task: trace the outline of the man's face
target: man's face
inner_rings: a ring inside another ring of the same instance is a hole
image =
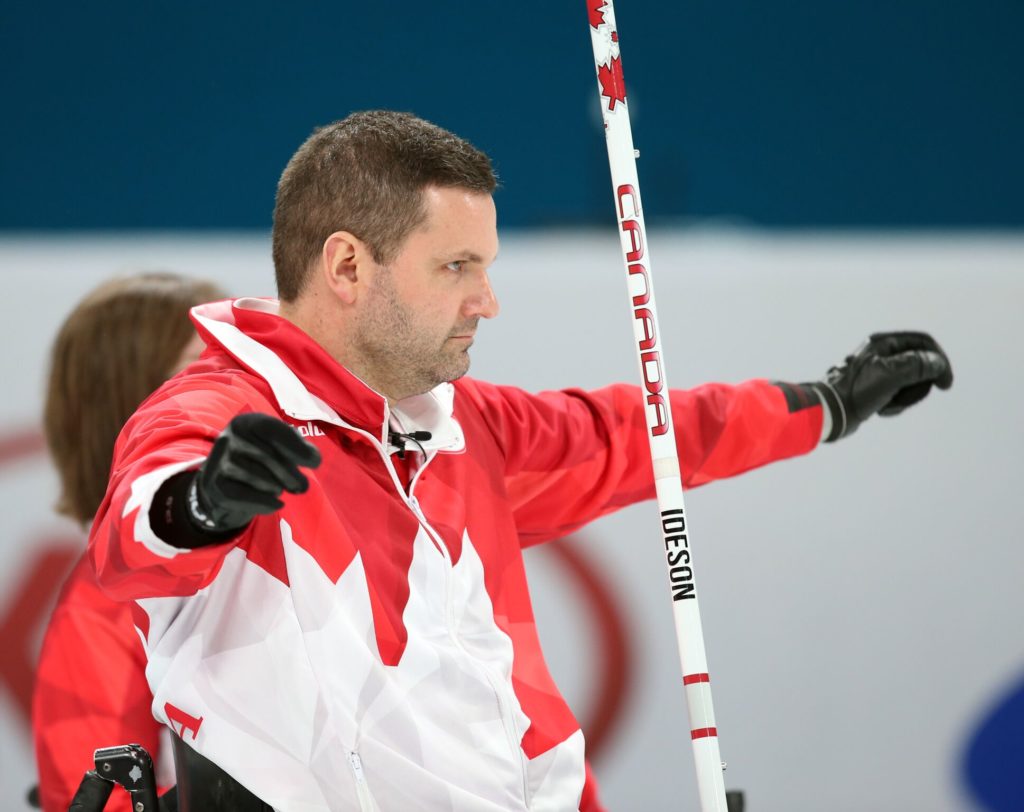
[[[387,396],[395,400],[428,391],[440,383],[455,380],[469,371],[469,351],[480,318],[496,317],[499,308],[486,271],[497,255],[496,210],[491,196],[462,189],[428,187],[423,194],[428,214],[424,223],[408,235],[397,256],[386,266],[376,265],[357,317],[356,348],[367,364],[367,379]]]

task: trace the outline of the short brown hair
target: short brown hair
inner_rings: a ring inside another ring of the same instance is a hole
[[[44,431],[61,480],[61,493],[56,510],[86,524],[95,514],[106,491],[115,440],[125,422],[145,398],[158,388],[168,377],[195,330],[187,317],[190,307],[225,297],[215,284],[170,273],[145,273],[108,281],[89,293],[75,308],[62,325],[53,345],[44,414]]]
[[[412,114],[378,110],[353,113],[344,119],[314,131],[288,162],[277,187],[272,239],[278,295],[283,301],[292,302],[304,289],[312,263],[319,257],[328,235],[340,230],[348,231],[367,244],[378,264],[390,261],[407,236],[426,216],[422,192],[426,187],[461,188],[490,195],[498,185],[489,157],[465,140]]]

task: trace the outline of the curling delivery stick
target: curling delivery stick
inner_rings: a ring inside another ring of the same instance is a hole
[[[677,639],[689,715],[690,729],[702,812],[727,812],[727,803],[701,623],[684,510],[682,486],[663,353],[660,345],[650,256],[644,224],[631,128],[621,65],[619,43],[611,0],[587,0],[590,26],[622,248],[627,275],[637,353],[641,375],[663,541],[665,547]]]

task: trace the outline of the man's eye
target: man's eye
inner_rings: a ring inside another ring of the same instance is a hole
[[[454,261],[447,263],[445,267],[450,270],[457,272],[461,272],[466,264],[466,261]]]

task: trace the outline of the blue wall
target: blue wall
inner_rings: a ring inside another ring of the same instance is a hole
[[[125,3],[4,6],[0,36],[0,70],[5,86],[0,145],[0,229],[269,227],[275,181],[288,157],[313,127],[369,106],[412,110],[468,137],[492,154],[505,183],[498,204],[502,225],[527,226],[608,222],[612,209],[583,1],[296,3],[256,0],[243,4]],[[1016,227],[1024,226],[1024,47],[1024,4],[1020,0],[766,3],[755,0],[620,0],[617,10],[646,207],[650,221],[723,219],[769,226]]]

